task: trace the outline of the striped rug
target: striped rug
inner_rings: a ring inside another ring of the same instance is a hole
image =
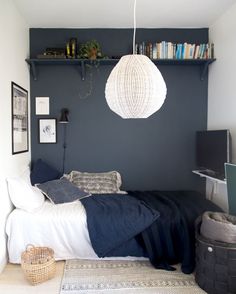
[[[60,294],[109,294],[114,293],[143,294],[147,293],[164,294],[201,294],[206,293],[197,286],[193,275],[186,275],[181,272],[179,266],[177,266],[177,270],[170,272],[171,271],[157,270],[152,267],[149,261],[126,261],[116,260],[112,261],[108,260],[67,260],[65,266],[64,273],[62,281]]]

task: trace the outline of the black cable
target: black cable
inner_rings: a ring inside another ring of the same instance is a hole
[[[64,132],[63,136],[64,135],[63,150],[63,162],[61,163],[63,163],[62,167],[63,165],[62,169],[63,175],[65,171],[65,163],[66,157],[66,153],[67,143],[66,145],[67,138],[67,134],[66,129],[67,125],[68,124],[64,123]]]

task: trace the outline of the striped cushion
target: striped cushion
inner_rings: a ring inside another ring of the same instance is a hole
[[[101,173],[91,173],[75,171],[72,171],[67,177],[70,181],[78,187],[86,192],[93,194],[105,194],[118,193],[120,192],[121,182],[121,178],[120,174],[116,171],[107,172]]]

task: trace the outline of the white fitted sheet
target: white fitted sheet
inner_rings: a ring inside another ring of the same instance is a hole
[[[51,203],[52,202],[45,201],[42,207],[36,212],[32,213],[19,209],[14,209],[9,216],[6,225],[6,232],[8,236],[8,245],[9,261],[12,263],[21,263],[21,253],[25,250],[27,245],[31,244],[35,246],[46,246],[51,247],[54,251],[56,260],[62,260],[78,258],[89,259],[97,259],[98,257],[92,247],[89,236],[87,226],[86,213],[84,208],[80,201],[75,201],[77,202],[56,205]],[[127,257],[114,257],[106,259],[127,259],[132,260],[145,258]]]

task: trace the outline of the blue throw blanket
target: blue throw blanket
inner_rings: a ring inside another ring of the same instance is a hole
[[[156,210],[151,208],[144,202],[128,195],[114,194],[104,195],[101,194],[97,195],[93,195],[90,197],[82,199],[81,200],[86,210],[87,218],[87,224],[91,242],[94,250],[99,257],[104,257],[110,255],[110,252],[122,246],[126,242],[130,240],[151,225],[159,216],[159,212]]]
[[[201,194],[191,191],[148,191],[144,192],[134,191],[130,191],[128,195],[98,195],[87,198],[81,200],[86,210],[89,234],[93,248],[99,257],[112,256],[121,256],[120,251],[124,252],[124,248],[130,249],[131,240],[136,240],[143,248],[146,256],[148,256],[151,262],[155,267],[170,270],[175,270],[171,265],[181,263],[183,273],[189,273],[193,272],[195,264],[195,250],[194,225],[195,219],[205,211],[222,211],[219,207],[204,198]],[[132,245],[136,244],[133,241]]]

